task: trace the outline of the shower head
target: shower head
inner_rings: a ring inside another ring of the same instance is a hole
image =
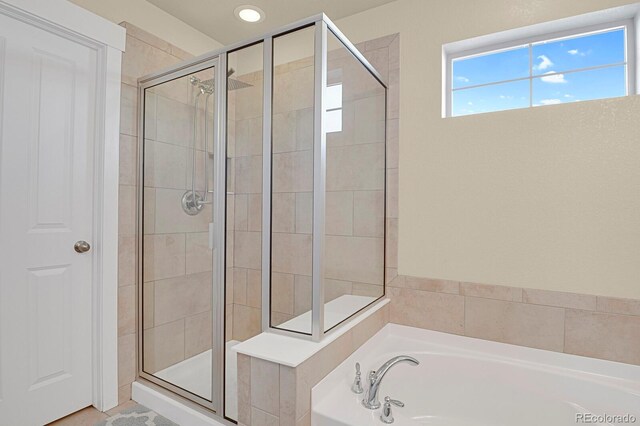
[[[235,73],[235,69],[231,67],[228,71],[227,76],[227,86],[230,91],[241,89],[245,88],[252,87],[252,85],[248,83],[246,83],[236,79],[232,79],[231,76]]]
[[[229,91],[232,91],[249,87],[252,87],[252,85],[241,81],[236,79],[228,78],[227,81],[227,86]],[[215,84],[214,79],[209,79],[211,80],[202,81],[201,84],[214,88]]]
[[[196,86],[204,93],[212,93],[215,88],[215,79],[201,80],[196,77],[192,76],[191,79],[191,83]],[[230,68],[227,74],[227,87],[229,91],[232,91],[249,87],[252,87],[252,85],[241,81],[236,79],[230,78],[235,72],[234,68]]]

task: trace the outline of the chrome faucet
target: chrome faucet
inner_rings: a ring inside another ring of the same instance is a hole
[[[373,410],[380,408],[381,404],[378,398],[379,389],[383,378],[392,367],[400,363],[408,363],[414,366],[419,365],[419,361],[412,357],[408,356],[396,356],[383,364],[378,370],[370,372],[368,377],[369,387],[362,402],[364,407]]]

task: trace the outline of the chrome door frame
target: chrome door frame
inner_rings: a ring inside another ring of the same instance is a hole
[[[208,409],[222,417],[223,413],[224,353],[214,348],[224,348],[225,258],[224,251],[225,243],[224,236],[226,200],[225,194],[226,176],[226,90],[227,83],[226,70],[227,54],[223,53],[151,76],[141,78],[138,82],[138,173],[137,184],[138,188],[137,207],[137,252],[136,273],[138,278],[137,301],[138,312],[137,319],[137,373],[136,380],[140,378]],[[145,90],[149,88],[214,67],[216,90],[216,107],[214,113],[214,161],[213,228],[213,239],[214,243],[212,272],[212,319],[213,323],[212,334],[212,392],[210,401],[143,370],[144,348],[143,305],[143,264],[144,187],[144,152]]]

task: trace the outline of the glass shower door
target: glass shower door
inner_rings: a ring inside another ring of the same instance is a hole
[[[219,396],[221,349],[218,343],[222,321],[217,320],[219,311],[219,291],[213,233],[218,207],[215,200],[215,151],[218,138],[216,60],[205,67],[201,65],[186,76],[183,71],[180,77],[162,76],[143,85],[140,94],[143,101],[143,134],[140,139],[140,167],[141,205],[139,211],[141,268],[139,272],[141,321],[139,328],[140,350],[139,358],[140,376],[215,410],[220,409]]]

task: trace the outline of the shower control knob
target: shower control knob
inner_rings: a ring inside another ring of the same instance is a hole
[[[84,253],[89,251],[91,247],[90,244],[85,241],[81,240],[76,242],[74,246],[74,250],[78,253]]]

